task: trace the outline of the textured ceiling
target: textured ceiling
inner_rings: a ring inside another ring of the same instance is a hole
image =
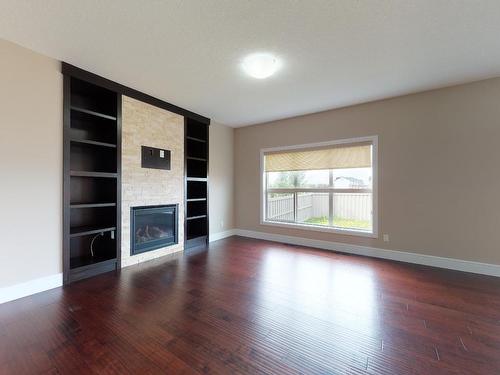
[[[229,0],[225,1],[91,0],[0,0],[0,37],[42,53],[78,66],[201,114],[227,125],[240,126],[395,96],[500,75],[500,1],[478,0],[302,0]],[[268,80],[256,80],[243,75],[239,65],[244,55],[259,51],[275,52],[284,62],[282,70]]]

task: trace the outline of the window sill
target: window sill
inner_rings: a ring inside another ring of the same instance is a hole
[[[337,234],[355,236],[373,238],[378,238],[377,234],[371,231],[356,230],[350,229],[345,229],[330,227],[326,227],[314,225],[307,224],[291,223],[282,222],[264,221],[261,220],[261,225],[265,225],[285,228],[305,230],[321,232],[333,233]]]

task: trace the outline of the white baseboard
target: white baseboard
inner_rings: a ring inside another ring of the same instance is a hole
[[[237,234],[235,229],[231,229],[226,231],[215,233],[209,235],[209,242],[212,242],[220,240]]]
[[[392,260],[435,267],[486,275],[500,277],[500,265],[476,262],[414,253],[402,251],[396,251],[378,248],[318,240],[254,231],[239,229],[235,229],[235,235],[278,242],[311,247],[327,250],[335,251],[352,254]]]
[[[0,288],[0,304],[17,299],[41,292],[55,288],[63,285],[63,277],[62,273],[52,275],[28,281],[23,283],[17,284],[11,286]]]

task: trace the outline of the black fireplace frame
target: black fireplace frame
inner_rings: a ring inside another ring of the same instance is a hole
[[[161,248],[168,247],[173,245],[178,244],[178,224],[179,204],[169,204],[167,205],[138,206],[130,207],[130,256],[141,254]],[[143,248],[137,248],[135,242],[134,233],[135,235],[135,211],[144,210],[157,210],[161,208],[164,209],[174,209],[175,215],[174,236],[174,240],[170,242],[166,243],[161,243]]]

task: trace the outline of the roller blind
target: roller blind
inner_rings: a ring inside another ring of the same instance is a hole
[[[318,149],[302,149],[292,151],[265,153],[265,171],[270,172],[312,170],[351,168],[371,167],[371,143],[364,143],[353,145],[342,145],[325,147]]]

